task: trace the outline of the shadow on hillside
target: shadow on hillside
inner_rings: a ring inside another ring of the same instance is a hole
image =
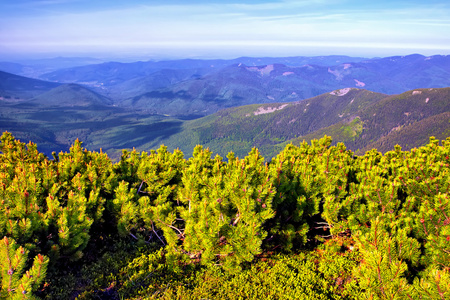
[[[159,140],[166,139],[175,134],[181,132],[182,128],[181,129],[182,121],[159,121],[151,124],[131,124],[126,126],[122,126],[112,129],[109,134],[109,143],[114,148],[118,149],[133,148],[139,148],[143,145]]]

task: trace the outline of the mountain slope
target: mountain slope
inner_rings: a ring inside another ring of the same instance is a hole
[[[342,63],[330,66],[308,64],[299,66],[276,64],[251,65],[251,63],[267,63],[270,59],[240,58],[243,62],[221,68],[216,67],[229,61],[217,60],[214,66],[211,61],[186,60],[182,61],[135,63],[132,68],[127,64],[104,64],[104,78],[110,78],[110,86],[97,89],[115,96],[114,100],[78,84],[65,84],[51,83],[0,72],[0,102],[2,106],[0,113],[0,129],[12,131],[19,138],[47,141],[65,148],[76,138],[82,139],[89,145],[115,151],[117,147],[156,148],[162,143],[189,153],[196,144],[202,144],[223,155],[232,150],[241,156],[257,145],[267,156],[287,143],[319,138],[324,134],[331,135],[335,142],[343,141],[350,149],[357,150],[374,146],[383,149],[400,141],[404,147],[418,146],[429,135],[446,136],[449,123],[444,119],[448,116],[450,101],[449,88],[435,88],[430,86],[450,85],[450,56],[431,56],[412,55],[404,57],[394,57]],[[427,88],[418,88],[390,96],[353,87],[387,90],[404,89],[413,83]],[[89,66],[93,81],[97,76],[96,66]],[[284,58],[284,62],[294,64],[302,59]],[[333,62],[334,58],[327,57],[323,61]],[[169,68],[156,70],[162,66]]]
[[[381,149],[392,149],[391,145],[398,143],[405,147],[417,147],[427,141],[429,135],[444,137],[450,131],[450,123],[445,119],[450,111],[450,87],[441,89],[418,89],[398,95],[388,96],[358,89],[342,89],[316,97],[293,103],[255,105],[226,109],[209,116],[185,123],[181,132],[162,142],[172,148],[181,147],[182,151],[187,151],[197,144],[205,145],[221,155],[225,155],[229,151],[234,151],[241,156],[245,154],[253,147],[258,147],[269,157],[288,143],[297,144],[302,141],[321,137],[325,134],[331,136],[335,143],[344,142],[349,149],[355,150],[385,144],[390,146]],[[429,127],[423,131],[424,126]],[[423,133],[419,134],[421,127]]]
[[[99,106],[110,105],[114,102],[106,97],[98,94],[86,88],[76,84],[64,84],[60,86],[42,94],[32,99],[27,103],[35,105],[58,107],[70,107],[79,106],[83,107],[88,106]]]
[[[0,96],[5,100],[11,99],[16,101],[30,98],[36,96],[45,92],[60,85],[59,83],[49,82],[25,77],[16,75],[9,73],[0,71]]]
[[[375,148],[382,152],[390,151],[398,144],[402,145],[403,150],[409,150],[415,147],[427,144],[429,141],[429,137],[433,136],[439,140],[443,140],[450,137],[450,112],[445,112],[440,114],[431,116],[414,123],[405,126],[397,130],[392,131],[388,135],[384,136],[376,141],[369,144],[358,152],[360,153]]]
[[[372,59],[355,63],[346,63],[331,67],[327,70],[334,75],[338,81],[344,82],[350,86],[356,85],[373,91],[389,94],[396,94],[417,88],[441,88],[450,86],[450,56],[445,56],[439,55],[427,57],[422,55],[414,54],[415,55],[389,57],[376,59]]]
[[[269,147],[299,136],[304,135],[339,122],[343,119],[349,118],[363,107],[384,99],[386,95],[358,89],[342,89],[298,102],[286,103],[258,104],[225,109],[206,117],[186,122],[183,126],[183,131],[163,141],[166,145],[174,148],[179,147],[183,150],[188,152],[198,143],[209,147],[222,155],[230,151],[235,151],[240,155],[247,152],[252,147]],[[148,148],[158,146],[149,144]]]
[[[186,80],[199,78],[207,73],[209,69],[203,69],[184,69],[180,70],[166,69],[160,70],[148,75],[127,80],[111,86],[105,90],[104,86],[100,91],[119,102],[125,99],[149,93],[155,90],[164,88],[182,81]]]
[[[445,119],[450,111],[450,87],[440,89],[418,89],[401,94],[387,97],[357,112],[352,119],[348,119],[330,126],[322,128],[312,133],[300,137],[289,142],[297,143],[303,140],[309,141],[312,139],[319,138],[326,134],[331,136],[335,142],[344,142],[348,148],[363,153],[362,149],[368,150],[372,147],[380,147],[381,151],[391,150],[393,145],[399,144],[406,149],[419,146],[427,142],[429,137],[433,135],[440,138],[446,138],[450,132],[450,123]],[[353,135],[348,135],[348,132],[358,132]]]
[[[230,66],[197,79],[182,81],[167,88],[150,92],[121,102],[122,106],[146,109],[159,113],[174,115],[198,114],[207,115],[224,108],[251,104],[296,101],[312,97],[337,88],[342,88],[347,86],[336,81],[332,74],[325,72],[326,76],[322,76],[325,67],[312,66],[290,67],[278,64],[254,67],[239,64]]]
[[[362,88],[383,94],[398,94],[414,88],[439,88],[450,86],[450,56],[433,56],[427,57],[418,54],[401,57],[394,57],[367,59],[344,57],[320,57],[306,58],[302,57],[282,58],[239,58],[232,60],[197,60],[191,59],[170,61],[123,63],[113,62],[65,69],[43,75],[45,79],[61,82],[77,83],[92,88],[97,92],[114,100],[117,105],[159,114],[196,117],[211,114],[225,108],[260,103],[291,102],[309,98],[334,90],[349,87]]]

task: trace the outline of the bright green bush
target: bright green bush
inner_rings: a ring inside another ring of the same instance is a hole
[[[277,215],[268,223],[270,233],[276,238],[277,243],[281,244],[283,250],[289,251],[305,244],[307,240],[313,238],[316,227],[325,228],[325,235],[331,235],[329,231],[343,211],[348,211],[349,204],[346,198],[348,194],[347,186],[349,174],[352,167],[352,153],[346,150],[343,144],[331,147],[331,137],[325,137],[319,141],[315,140],[309,146],[305,141],[299,146],[289,145],[271,161],[270,165],[277,189],[277,193],[273,202],[273,207]]]
[[[34,299],[33,293],[45,279],[47,267],[49,261],[47,257],[39,254],[34,258],[33,263],[30,269],[25,272],[29,251],[21,246],[18,246],[14,240],[10,238],[4,237],[0,242],[0,299]]]
[[[255,255],[261,253],[261,245],[267,234],[263,228],[264,222],[273,217],[272,200],[276,191],[272,184],[267,166],[263,164],[264,159],[255,148],[243,159],[236,158],[231,152],[228,156],[228,162],[223,162],[221,157],[217,156],[211,160],[211,152],[200,147],[196,147],[192,158],[188,161],[182,177],[182,186],[179,192],[179,200],[185,205],[180,208],[180,216],[185,222],[181,251],[194,259],[200,259],[202,264],[212,265],[218,264],[231,271],[238,270],[241,263],[252,261]]]

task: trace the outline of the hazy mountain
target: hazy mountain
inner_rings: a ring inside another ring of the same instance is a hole
[[[85,141],[85,146],[116,153],[119,149],[135,147],[146,150],[159,147],[161,142],[173,148],[181,148],[188,156],[196,144],[202,144],[223,155],[232,150],[241,156],[257,145],[268,158],[288,143],[331,135],[336,142],[343,141],[352,150],[376,148],[385,151],[397,143],[407,148],[426,143],[430,134],[442,139],[450,134],[449,122],[450,88],[438,88],[450,85],[450,56],[411,56],[341,62],[347,57],[310,58],[310,62],[323,62],[303,64],[307,58],[242,58],[234,60],[186,60],[161,62],[109,63],[74,68],[52,73],[55,77],[62,76],[94,80],[83,84],[63,84],[32,79],[0,71],[0,131],[8,130],[24,141],[33,140],[46,150],[66,150],[75,138]],[[270,59],[284,62],[266,64]],[[107,85],[98,78],[108,79]],[[21,65],[10,65],[11,69]]]
[[[207,115],[224,108],[260,103],[266,103],[296,101],[312,97],[337,88],[346,87],[348,83],[336,80],[334,75],[326,71],[327,67],[314,66],[308,65],[300,67],[290,67],[279,64],[256,67],[240,64],[227,67],[200,78],[179,82],[164,89],[153,91],[120,102],[121,106],[140,108],[159,113],[173,115],[185,115],[190,114]]]
[[[55,57],[53,58],[30,59],[24,60],[19,60],[18,62],[25,65],[40,67],[45,67],[51,69],[57,69],[70,68],[78,66],[82,66],[86,65],[97,64],[104,62],[104,60],[96,58],[88,57]]]
[[[54,57],[56,58],[40,59],[35,59],[21,60],[14,62],[0,62],[0,70],[22,76],[34,78],[38,78],[40,75],[58,70],[60,69],[93,64],[98,64],[104,61],[103,60],[88,57]]]
[[[8,101],[18,101],[36,96],[51,89],[59,86],[59,83],[48,82],[16,75],[9,73],[0,71],[0,95],[1,99]]]
[[[273,99],[267,98],[265,90],[262,86],[262,83],[255,72],[248,71],[246,67],[240,67],[234,65],[212,73],[203,77],[192,80],[183,81],[164,89],[149,92],[121,102],[121,106],[139,108],[151,111],[157,113],[173,115],[205,115],[213,113],[223,108],[247,104],[256,103],[273,102]]]
[[[321,56],[317,57],[297,57],[261,58],[243,57],[229,60],[217,59],[204,60],[200,59],[187,59],[163,61],[154,61],[126,63],[111,62],[84,66],[64,69],[41,75],[42,79],[60,82],[82,83],[84,84],[88,83],[94,86],[109,86],[133,79],[146,76],[159,71],[167,69],[177,70],[196,69],[204,69],[203,74],[213,71],[235,64],[243,64],[251,66],[258,66],[277,63],[292,66],[301,66],[307,64],[321,65],[325,66],[338,64],[342,62],[357,62],[365,60],[365,58],[342,56]]]
[[[288,102],[310,98],[334,90],[349,87],[362,88],[376,92],[388,94],[397,94],[416,88],[438,88],[450,86],[450,56],[436,56],[408,55],[410,56],[367,59],[336,56],[314,57],[310,58],[300,57],[276,58],[253,58],[243,57],[231,60],[197,60],[191,59],[168,61],[123,63],[113,62],[63,69],[41,76],[49,80],[82,84],[111,99],[118,105],[157,114],[163,114],[175,116],[204,116],[218,111],[224,108],[259,103]]]
[[[103,86],[107,87],[122,83],[132,79],[148,76],[156,72],[166,69],[172,69],[176,70],[191,69],[215,68],[212,62],[220,62],[220,60],[209,61],[197,60],[189,60],[185,60],[154,62],[140,62],[128,63],[110,62],[66,69],[61,70],[42,75],[41,78],[48,80],[60,82],[67,82],[88,84],[94,86]],[[221,63],[220,67],[224,66]]]
[[[328,71],[335,76],[336,80],[346,84],[348,86],[356,86],[378,92],[389,94],[395,94],[400,93],[417,88],[440,88],[450,86],[450,56],[443,56],[439,55],[427,57],[416,54],[414,55],[389,57],[385,58],[373,59],[355,63],[346,63],[335,66],[329,68]]]
[[[164,70],[157,71],[149,75],[139,77],[125,81],[109,87],[106,90],[103,86],[99,92],[107,95],[113,99],[120,102],[125,99],[148,93],[155,90],[165,88],[185,80],[193,79],[197,79],[209,72],[209,69],[184,69],[180,70],[168,69],[162,69]]]
[[[97,106],[111,105],[113,104],[112,100],[77,84],[64,84],[60,86],[33,98],[29,101],[27,103],[35,105],[56,107]]]
[[[18,63],[10,62],[0,62],[0,71],[1,71],[18,75],[24,76],[24,74],[26,71],[27,66]]]

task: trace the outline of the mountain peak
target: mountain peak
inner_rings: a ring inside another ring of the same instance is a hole
[[[356,88],[343,88],[341,89],[335,90],[329,93],[330,95],[339,96],[339,97],[343,96],[347,94],[352,90],[359,90]]]

